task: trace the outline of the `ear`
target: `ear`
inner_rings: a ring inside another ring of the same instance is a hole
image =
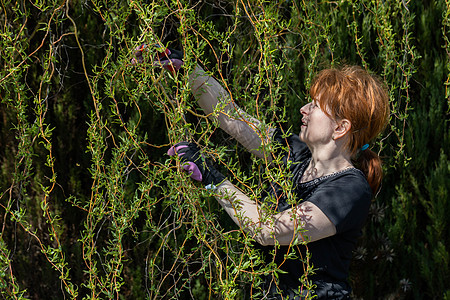
[[[346,135],[346,133],[350,131],[351,127],[351,122],[347,119],[340,119],[336,124],[336,126],[333,135],[333,139],[336,140]]]

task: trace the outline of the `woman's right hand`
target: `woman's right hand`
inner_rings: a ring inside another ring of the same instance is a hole
[[[154,65],[163,67],[164,69],[168,70],[173,73],[174,73],[180,69],[184,63],[183,60],[183,52],[181,51],[169,48],[165,48],[162,52],[156,50],[155,60]],[[150,50],[148,44],[142,44],[135,48],[134,57],[131,62],[134,64],[144,63],[145,59],[145,52]],[[162,47],[156,44],[155,48],[160,48]]]

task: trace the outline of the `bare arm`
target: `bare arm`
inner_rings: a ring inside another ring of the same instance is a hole
[[[218,187],[216,198],[235,223],[243,229],[253,235],[253,238],[262,245],[273,245],[277,242],[282,245],[288,245],[296,241],[300,241],[303,239],[310,241],[316,241],[336,234],[336,229],[334,225],[322,211],[315,204],[306,201],[292,208],[272,216],[266,217],[258,205],[227,180]],[[307,232],[300,233],[298,228],[303,228]]]
[[[257,204],[227,180],[218,187],[216,198],[235,223],[251,234],[257,242],[263,245],[273,245],[277,242],[284,246],[306,237],[310,242],[336,234],[336,227],[317,206],[309,202],[305,202],[295,207],[272,216],[266,217]],[[203,69],[198,66],[190,76],[190,81],[194,95],[205,112],[211,117],[216,107],[220,107],[217,117],[221,128],[236,139],[251,152],[261,158],[266,156],[260,150],[261,143],[267,143],[275,130],[271,128],[264,128],[260,122],[246,113],[234,103],[225,89],[213,78],[205,73]],[[299,228],[306,229],[302,236],[299,232]]]
[[[252,153],[261,158],[266,156],[262,153],[260,147],[262,143],[267,144],[273,133],[274,129],[264,127],[260,121],[249,115],[235,104],[226,90],[221,86],[219,82],[207,74],[201,67],[197,66],[189,78],[194,96],[197,99],[200,106],[210,118],[214,118],[213,113],[217,106],[220,110],[216,117],[219,122],[219,126],[225,131],[240,142],[244,147]]]

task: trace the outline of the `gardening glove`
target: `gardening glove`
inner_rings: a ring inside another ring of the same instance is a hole
[[[161,66],[165,69],[170,71],[173,74],[180,69],[183,64],[183,55],[182,51],[177,50],[169,48],[165,48],[163,52],[156,51],[156,61],[155,65]],[[136,47],[134,55],[135,56],[132,60],[132,64],[135,64],[144,62],[144,52],[148,50],[148,46],[145,44],[141,44],[140,46]],[[156,45],[156,47],[160,48],[162,46]]]
[[[218,171],[201,155],[200,150],[196,144],[187,142],[180,142],[170,148],[167,153],[170,156],[178,155],[185,164],[183,164],[183,169],[187,171],[192,179],[199,181],[203,183],[207,189],[213,189],[225,181],[225,176]]]

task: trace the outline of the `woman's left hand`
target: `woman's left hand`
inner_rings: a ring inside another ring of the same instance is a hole
[[[201,155],[199,147],[195,143],[185,142],[180,142],[170,148],[167,153],[170,156],[178,155],[184,163],[182,168],[189,173],[193,180],[200,181],[206,185],[212,185],[217,186],[226,180],[225,176],[218,171]]]

